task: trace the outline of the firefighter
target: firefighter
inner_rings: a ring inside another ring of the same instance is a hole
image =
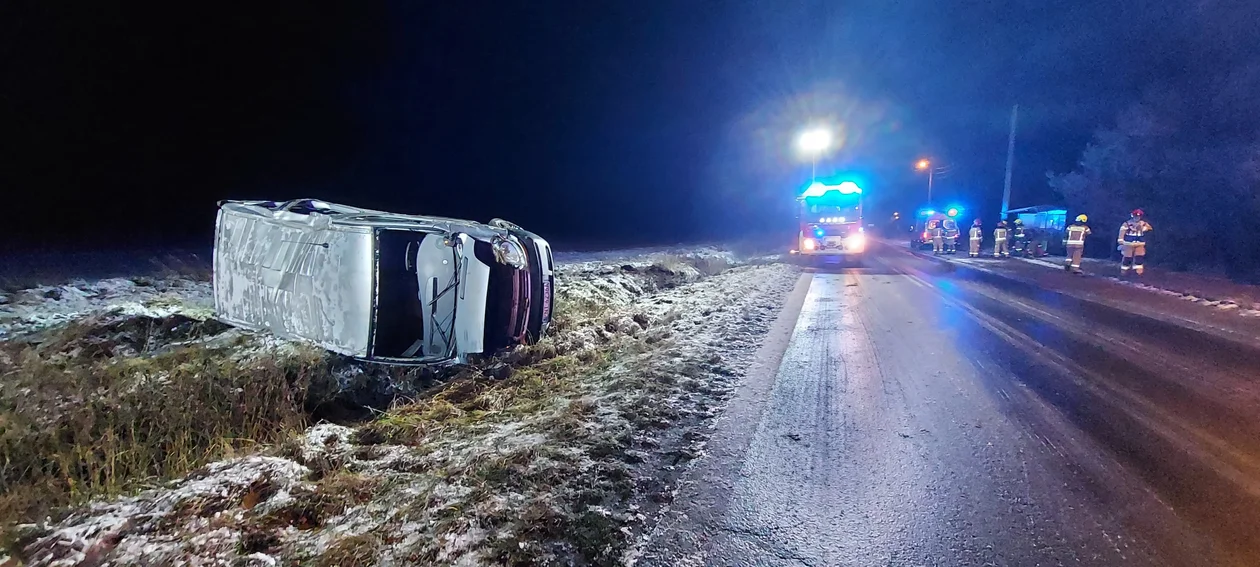
[[[1147,233],[1152,232],[1152,227],[1145,219],[1143,210],[1139,208],[1133,211],[1130,219],[1121,224],[1118,236],[1118,242],[1122,255],[1121,270],[1122,276],[1127,275],[1132,270],[1139,276],[1143,275],[1146,238]]]
[[[1022,218],[1014,220],[1014,227],[1011,233],[1011,238],[1013,246],[1013,250],[1016,255],[1030,256],[1032,252],[1028,249],[1030,242],[1030,238],[1028,233],[1023,224]]]
[[[1070,271],[1076,274],[1082,274],[1081,264],[1086,236],[1091,235],[1091,230],[1086,224],[1088,219],[1086,215],[1082,214],[1076,217],[1075,222],[1066,228],[1064,243],[1066,248],[1065,271]]]
[[[929,235],[932,240],[934,255],[939,255],[943,253],[944,236],[943,229],[939,220],[932,220],[929,225]]]
[[[969,231],[969,256],[974,258],[979,256],[981,243],[983,238],[982,233],[982,221],[978,218],[974,220],[973,225]]]
[[[953,219],[944,219],[943,224],[944,250],[946,254],[956,254],[959,231],[956,221]]]
[[[995,243],[993,256],[1007,258],[1010,254],[1010,249],[1008,239],[1009,231],[1005,221],[1000,221],[994,231]]]

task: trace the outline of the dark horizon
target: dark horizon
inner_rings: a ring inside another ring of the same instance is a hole
[[[1072,171],[1095,131],[1116,126],[1116,116],[1151,93],[1215,76],[1240,76],[1240,90],[1260,82],[1254,76],[1253,5],[1204,2],[1183,13],[1158,2],[1109,1],[1059,9],[1036,3],[942,7],[936,3],[822,2],[608,5],[561,1],[417,6],[405,2],[202,8],[137,3],[64,7],[29,1],[5,8],[0,123],[7,125],[0,182],[10,200],[0,250],[208,245],[218,199],[315,197],[369,208],[476,219],[505,217],[560,242],[662,243],[727,237],[791,227],[791,199],[809,177],[809,161],[793,149],[794,137],[811,124],[826,123],[841,131],[844,145],[819,161],[819,174],[851,171],[866,179],[871,214],[912,208],[926,201],[926,180],[911,167],[922,156],[953,165],[956,173],[938,182],[935,193],[992,217],[1000,199],[1010,107],[1021,105],[1012,206],[1057,200],[1045,173]]]

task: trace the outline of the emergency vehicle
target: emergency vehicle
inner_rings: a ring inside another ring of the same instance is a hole
[[[815,261],[848,261],[860,263],[866,250],[866,241],[862,213],[862,188],[852,181],[845,181],[835,184],[831,184],[815,181],[798,198],[798,220],[799,228],[796,252],[803,258]]]
[[[965,209],[959,206],[952,206],[941,210],[927,208],[920,210],[917,216],[915,224],[911,229],[910,247],[915,250],[928,249],[932,248],[932,237],[930,229],[934,221],[939,227],[947,220],[953,220],[956,224]],[[960,226],[954,229],[959,232],[959,239],[962,235]]]

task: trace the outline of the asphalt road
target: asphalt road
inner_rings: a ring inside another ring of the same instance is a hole
[[[1049,290],[963,271],[898,250],[883,250],[863,268],[806,273],[742,387],[713,434],[706,457],[699,461],[646,545],[640,565],[1260,565],[1260,355],[1246,347],[1133,314],[1076,300]]]

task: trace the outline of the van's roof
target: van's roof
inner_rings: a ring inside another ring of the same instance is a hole
[[[387,212],[344,205],[316,199],[295,199],[287,202],[267,201],[226,200],[219,203],[221,209],[272,218],[282,214],[317,214],[326,216],[332,224],[347,226],[361,226],[440,233],[464,233],[479,240],[488,240],[496,236],[509,236],[507,230],[472,221],[433,216],[413,215]]]

